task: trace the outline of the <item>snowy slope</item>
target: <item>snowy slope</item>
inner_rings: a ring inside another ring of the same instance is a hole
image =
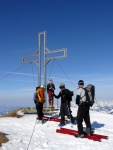
[[[51,150],[97,150],[106,150],[113,149],[113,115],[94,111],[90,111],[91,117],[92,128],[94,128],[96,133],[97,133],[109,136],[109,140],[102,140],[102,142],[96,142],[91,140],[85,139],[79,139],[69,135],[59,134],[61,133],[56,133],[56,129],[58,129],[58,123],[56,122],[49,122],[49,121],[42,125],[36,124],[36,126],[35,127],[36,119],[36,115],[24,115],[24,117],[20,118],[0,118],[0,131],[7,133],[10,140],[2,146],[1,150]],[[77,129],[77,125],[75,125],[68,124],[64,127],[73,129]],[[73,114],[75,117],[77,112],[77,108],[72,108]],[[33,131],[34,128],[34,133]]]

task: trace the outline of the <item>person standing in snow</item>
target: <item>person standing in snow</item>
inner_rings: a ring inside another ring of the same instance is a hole
[[[86,104],[86,93],[84,87],[84,82],[83,80],[79,80],[78,83],[78,87],[76,99],[76,104],[78,105],[77,118],[78,136],[77,134],[76,138],[77,137],[83,138],[84,136],[83,126],[82,123],[84,119],[86,126],[86,134],[87,132],[90,136],[91,134],[91,129],[90,116],[89,112],[90,106]]]
[[[44,114],[43,116],[43,103],[45,102],[45,98],[44,91],[43,87],[38,86],[37,88],[36,86],[36,93],[35,91],[33,99],[36,106],[37,113],[39,121],[39,123],[43,123],[45,120],[43,118]]]
[[[61,90],[58,95],[55,95],[54,93],[55,98],[57,98],[57,99],[61,97],[61,105],[60,109],[61,121],[60,123],[63,125],[65,125],[65,115],[70,119],[73,117],[74,118],[71,113],[72,111],[70,109],[70,91],[69,90],[65,88],[65,84],[61,83],[59,87]]]
[[[53,84],[53,80],[50,79],[50,81],[48,85],[47,86],[48,99],[49,105],[50,107],[54,107],[54,98],[53,93],[54,95],[55,85]]]

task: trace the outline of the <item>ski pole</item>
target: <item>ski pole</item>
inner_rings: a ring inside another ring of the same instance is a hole
[[[57,110],[58,108],[58,98],[57,100]]]
[[[71,115],[70,110],[68,104],[68,102],[66,100],[67,106],[67,107],[69,115],[70,118],[69,118],[71,122]]]
[[[67,102],[67,106],[70,117],[71,116],[70,109],[68,103],[68,101],[65,102]]]
[[[28,150],[31,142],[32,138],[35,128],[37,120],[36,119],[35,123],[31,136],[28,144],[27,149]]]

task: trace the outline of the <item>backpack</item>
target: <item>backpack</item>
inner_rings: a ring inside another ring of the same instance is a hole
[[[68,97],[68,101],[72,101],[72,96],[74,95],[73,91],[71,91],[67,89],[65,89],[66,93],[67,95],[68,93],[67,99]]]
[[[37,95],[37,101],[40,103],[44,103],[45,102],[45,98],[44,89],[42,88],[40,88],[36,91]]]
[[[88,84],[85,88],[86,101],[88,105],[92,107],[95,102],[94,100],[95,94],[95,86],[91,84]]]

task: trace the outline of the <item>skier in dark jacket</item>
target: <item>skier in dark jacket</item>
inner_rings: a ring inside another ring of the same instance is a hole
[[[70,91],[67,89],[65,89],[65,86],[62,82],[59,87],[61,90],[58,95],[55,95],[54,93],[55,98],[57,98],[57,99],[61,97],[61,105],[60,109],[61,121],[60,123],[64,125],[65,123],[65,115],[70,119],[73,117],[74,118],[71,113],[72,112],[70,108],[70,100],[71,102],[70,96],[71,98]]]
[[[89,113],[90,105],[89,107],[86,103],[86,95],[85,91],[83,87],[84,87],[84,82],[83,80],[79,80],[78,85],[78,87],[76,99],[76,103],[78,106],[77,119],[78,135],[75,137],[79,137],[83,138],[84,136],[83,127],[82,123],[84,119],[86,126],[86,133],[89,135],[91,135],[91,128],[90,117]]]
[[[48,100],[50,107],[54,107],[54,98],[53,93],[54,95],[55,85],[53,84],[53,80],[50,80],[50,82],[47,86]]]

